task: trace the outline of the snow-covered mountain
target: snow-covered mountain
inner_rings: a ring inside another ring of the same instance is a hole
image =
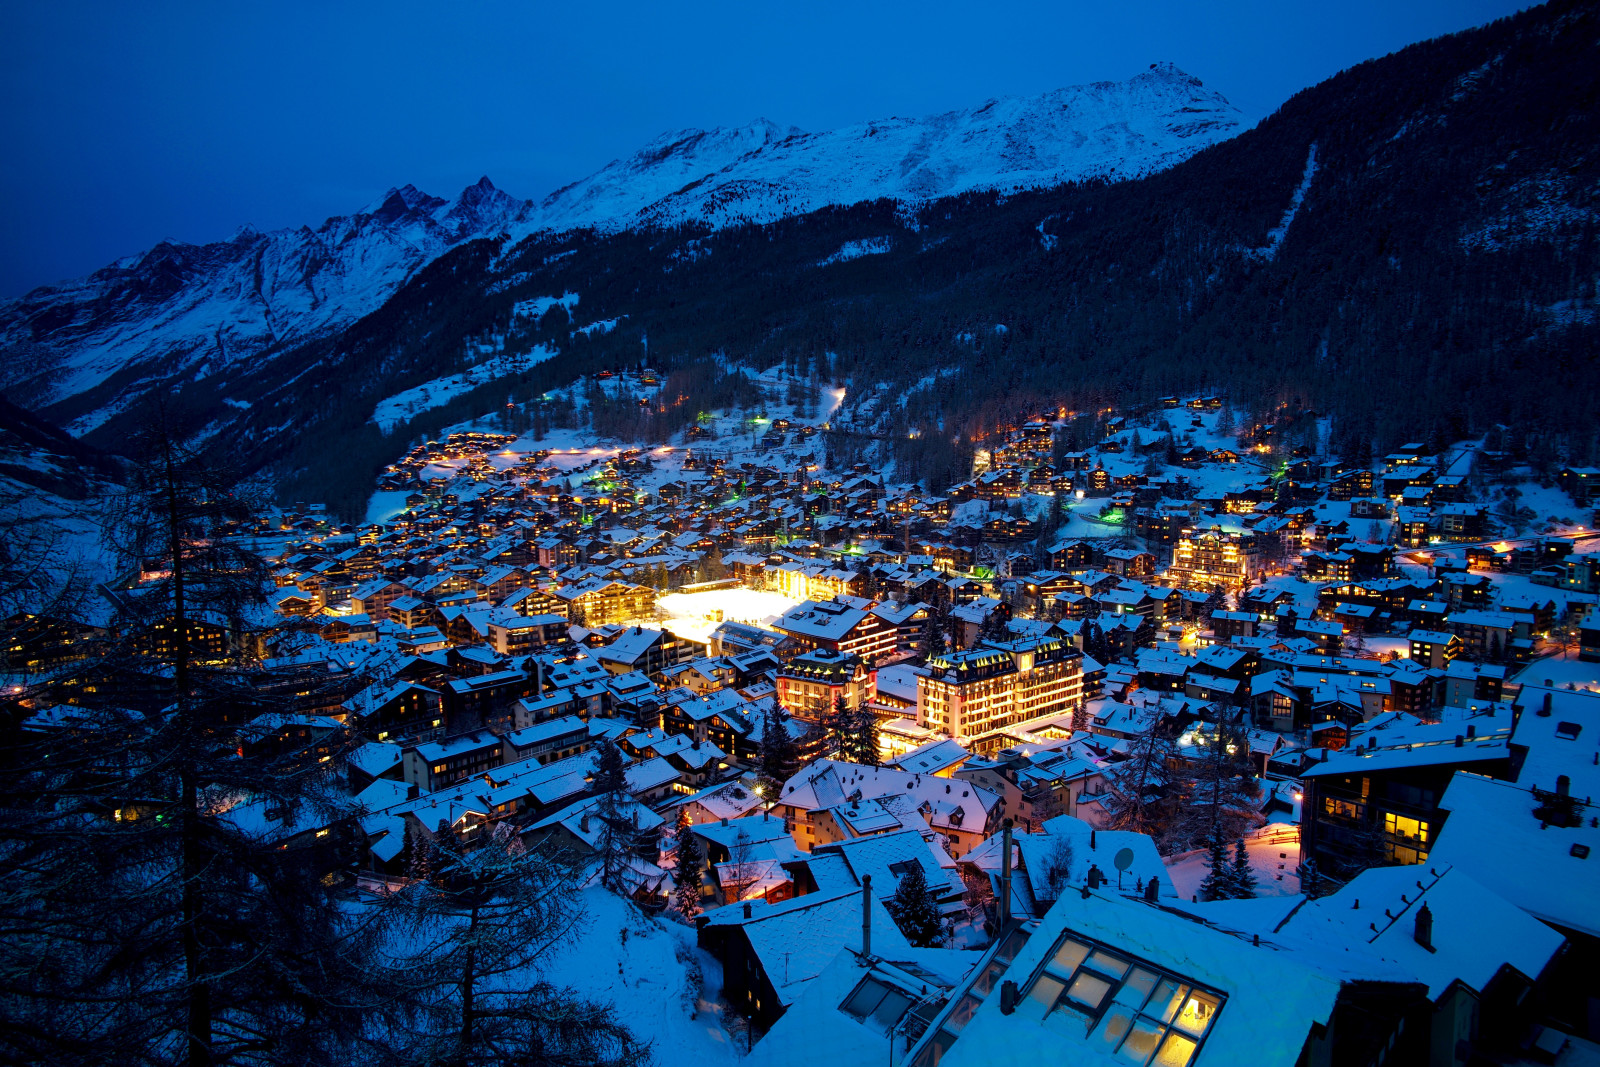
[[[1240,132],[1248,123],[1223,96],[1165,62],[1125,82],[1102,82],[1033,96],[995,99],[974,108],[915,119],[891,118],[813,135],[764,120],[735,130],[686,130],[657,139],[639,152],[543,199],[524,222],[533,228],[608,227],[699,222],[715,227],[742,222],[764,222],[829,206],[882,198],[916,202],[981,189],[1013,190],[1046,187],[1086,178],[1128,179],[1169,167],[1207,146]]]
[[[229,241],[197,246],[164,242],[141,255],[126,258],[81,279],[37,289],[0,309],[0,385],[34,407],[78,400],[57,412],[68,429],[82,435],[135,402],[150,388],[178,378],[203,378],[230,364],[341,327],[379,307],[415,271],[461,241],[501,229],[527,209],[525,203],[502,193],[485,178],[449,202],[409,187],[393,190],[359,213],[327,220],[321,227],[261,233],[245,227]]]
[[[813,135],[763,120],[737,129],[672,133],[537,202],[518,200],[483,179],[449,202],[405,185],[353,215],[331,218],[318,227],[262,233],[246,228],[229,241],[200,245],[165,243],[82,278],[38,289],[0,307],[0,387],[78,434],[91,432],[152,394],[319,336],[329,336],[381,306],[419,269],[449,249],[474,238],[590,227],[606,230],[694,221],[716,227],[744,221],[764,222],[826,206],[881,198],[920,201],[977,189],[1037,188],[1089,177],[1130,178],[1167,167],[1244,128],[1243,116],[1221,96],[1169,64],[1159,64],[1124,83],[1099,83],[918,119],[891,119]]]

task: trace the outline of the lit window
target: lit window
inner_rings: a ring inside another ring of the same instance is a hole
[[[1091,1048],[1131,1064],[1185,1067],[1192,1062],[1224,1001],[1222,995],[1196,987],[1184,979],[1071,936],[1065,936],[1028,991],[1027,999],[1041,1005],[1047,1026],[1084,1033]]]
[[[1384,816],[1385,831],[1389,834],[1424,843],[1428,841],[1428,823],[1413,818],[1386,812]]]

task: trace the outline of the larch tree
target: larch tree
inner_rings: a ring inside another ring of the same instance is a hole
[[[8,926],[0,940],[0,1046],[9,1058],[67,1063],[123,1059],[136,1048],[143,1062],[206,1065],[257,1060],[268,1054],[311,1063],[344,1056],[371,1001],[364,970],[346,950],[360,924],[337,903],[356,840],[342,786],[312,747],[273,739],[272,724],[290,707],[255,684],[250,617],[264,603],[265,564],[229,534],[231,522],[246,512],[232,476],[165,433],[153,433],[124,490],[103,509],[111,546],[131,577],[117,593],[115,638],[96,657],[23,697],[54,710],[41,717],[13,703],[0,738],[0,856],[5,864]]]
[[[432,842],[432,873],[372,905],[383,920],[367,954],[391,993],[386,1013],[369,1028],[370,1045],[391,1062],[451,1064],[472,1067],[514,1063],[556,1067],[643,1067],[649,1053],[605,1006],[586,1001],[545,978],[541,964],[578,932],[583,914],[577,891],[582,865],[550,846],[528,849],[509,824],[501,822],[486,842],[469,850],[453,846],[451,834]]]
[[[1150,835],[1165,849],[1168,845],[1177,807],[1182,801],[1180,780],[1173,770],[1176,754],[1175,744],[1164,732],[1158,719],[1129,742],[1127,758],[1105,768],[1107,825],[1109,829],[1129,830]]]
[[[1249,740],[1243,728],[1234,721],[1221,721],[1197,733],[1198,752],[1191,762],[1188,802],[1180,831],[1193,844],[1233,840],[1263,821],[1260,811],[1262,791],[1255,778],[1249,751]]]

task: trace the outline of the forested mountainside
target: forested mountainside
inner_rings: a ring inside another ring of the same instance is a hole
[[[1352,455],[1414,438],[1420,430],[1457,437],[1502,421],[1562,438],[1575,460],[1594,452],[1597,196],[1600,192],[1600,16],[1592,4],[1560,2],[1362,64],[1296,96],[1255,128],[1139,181],[1079,183],[1019,194],[972,193],[908,209],[892,199],[718,230],[692,225],[470,241],[421,268],[379,308],[343,330],[182,384],[174,401],[248,467],[273,469],[290,494],[356,510],[376,470],[422,433],[517,403],[516,417],[539,420],[542,393],[587,372],[645,361],[670,377],[666,409],[606,413],[618,431],[659,438],[685,426],[702,407],[738,400],[748,387],[730,367],[788,365],[852,385],[841,417],[888,434],[902,473],[936,479],[959,467],[966,443],[1013,413],[1047,406],[1085,407],[1204,388],[1263,411],[1292,400],[1335,415],[1334,444]],[[379,400],[481,360],[485,351],[531,354],[496,378],[383,433],[370,419]],[[127,416],[109,419],[88,440],[108,448],[130,429]]]
[[[678,130],[537,201],[517,199],[482,179],[449,201],[408,186],[390,191],[362,210],[311,226],[262,233],[245,226],[230,240],[199,246],[165,242],[78,280],[45,286],[0,306],[0,384],[20,403],[41,407],[75,434],[91,432],[187,379],[201,381],[312,340],[326,340],[376,308],[434,258],[476,237],[520,240],[531,234],[588,227],[605,232],[689,222],[715,227],[754,222],[887,196],[917,201],[979,189],[1011,191],[1088,177],[1125,179],[1166,167],[1243,128],[1242,116],[1219,94],[1167,63],[1126,80],[1062,89],[1032,97],[991,100],[978,107],[914,119],[891,119],[815,134],[761,120],[736,129]]]

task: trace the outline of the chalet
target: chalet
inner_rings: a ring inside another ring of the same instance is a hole
[[[855,655],[870,667],[893,653],[898,637],[898,627],[881,616],[837,599],[823,601],[806,601],[786,613],[773,624],[775,630],[791,639],[798,650],[823,649]]]

